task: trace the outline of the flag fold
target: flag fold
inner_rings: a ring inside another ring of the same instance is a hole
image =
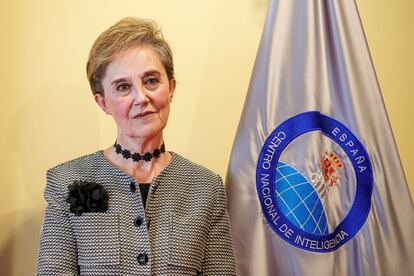
[[[414,210],[368,48],[355,2],[351,0],[270,0],[268,13],[242,114],[233,147],[226,180],[229,199],[229,209],[239,275],[412,275],[414,268]]]

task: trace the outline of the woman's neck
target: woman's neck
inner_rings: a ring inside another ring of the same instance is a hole
[[[117,154],[115,148],[112,146],[104,150],[105,157],[115,166],[129,175],[135,178],[139,183],[149,183],[171,162],[172,158],[171,154],[168,152],[161,153],[158,158],[153,157],[148,161],[143,160],[135,161],[131,158],[125,159],[122,154]],[[157,139],[146,140],[144,139],[125,139],[118,137],[117,143],[124,149],[128,150],[132,153],[138,153],[143,155],[147,152],[152,153],[155,149],[159,149],[163,143],[162,135]]]
[[[160,134],[159,135],[155,137],[135,138],[119,135],[117,137],[117,143],[121,145],[121,147],[130,151],[134,153],[138,153],[142,155],[148,152],[152,153],[155,149],[160,148],[161,146],[164,142],[163,136],[164,135]]]

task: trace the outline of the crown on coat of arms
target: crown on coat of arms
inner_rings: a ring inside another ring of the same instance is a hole
[[[322,156],[319,162],[319,172],[311,174],[310,180],[321,198],[325,198],[330,188],[338,184],[339,179],[342,174],[340,171],[340,169],[344,168],[344,164],[342,160],[338,154],[333,151],[329,152],[325,151]]]
[[[344,163],[343,163],[341,158],[334,152],[325,152],[320,160],[321,171],[325,184],[331,187],[336,185],[340,176],[343,174],[338,170],[344,168]]]

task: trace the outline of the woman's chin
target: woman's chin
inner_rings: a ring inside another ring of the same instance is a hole
[[[162,128],[139,128],[141,129],[133,130],[128,132],[127,131],[125,136],[126,136],[131,139],[143,139],[147,140],[158,139],[162,136]]]

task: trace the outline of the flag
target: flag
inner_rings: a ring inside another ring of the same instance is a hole
[[[242,114],[233,147],[226,180],[238,275],[403,275],[414,275],[414,210],[390,126],[355,2],[350,0],[270,0],[268,13]]]

